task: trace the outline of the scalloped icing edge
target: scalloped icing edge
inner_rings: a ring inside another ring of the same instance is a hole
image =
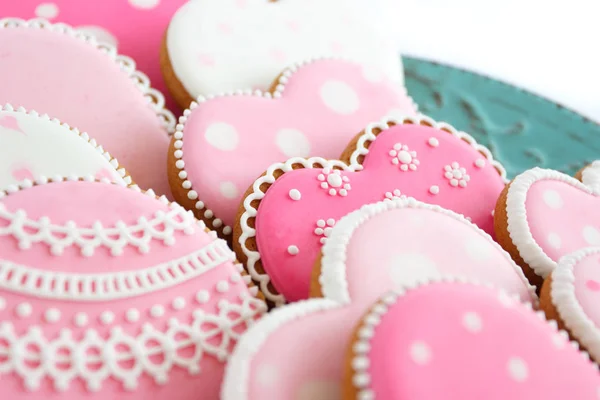
[[[552,278],[550,292],[551,300],[562,320],[565,326],[587,351],[595,361],[600,360],[600,330],[590,318],[582,307],[577,298],[574,285],[575,278],[573,270],[578,263],[589,256],[594,255],[600,255],[600,247],[588,247],[577,251],[561,258],[556,269],[551,274]]]
[[[534,286],[529,283],[520,267],[512,260],[511,256],[484,231],[460,214],[443,208],[437,205],[433,205],[421,202],[413,198],[387,200],[365,205],[341,218],[336,224],[322,249],[321,269],[319,280],[324,297],[346,304],[351,302],[346,275],[346,251],[354,233],[364,224],[374,217],[389,211],[399,209],[422,209],[432,211],[450,217],[456,221],[471,227],[497,250],[503,254],[506,260],[513,268],[517,275],[528,289],[533,304],[537,307],[539,300]]]
[[[519,304],[529,310],[542,321],[546,322],[554,333],[562,337],[566,343],[570,343],[573,348],[592,366],[599,370],[599,366],[591,361],[590,356],[586,351],[581,349],[578,343],[570,340],[567,332],[558,328],[557,321],[546,319],[544,311],[536,311],[530,302],[521,302],[517,296],[512,296],[505,291],[490,284],[480,282],[476,280],[465,279],[449,276],[444,276],[422,281],[409,288],[389,292],[381,297],[365,314],[357,325],[356,338],[351,343],[349,347],[352,353],[351,363],[352,375],[352,387],[358,393],[357,398],[375,400],[375,393],[369,388],[370,378],[367,365],[363,362],[370,347],[370,340],[374,335],[374,330],[390,307],[397,303],[401,298],[409,292],[431,284],[440,283],[451,283],[471,285],[490,288],[496,290],[500,301],[510,304]]]
[[[260,187],[266,183],[270,185],[274,183],[276,179],[274,175],[276,171],[284,173],[291,171],[293,165],[300,165],[304,168],[315,168],[315,164],[322,168],[328,167],[354,172],[362,170],[362,165],[358,160],[360,156],[365,157],[369,152],[368,147],[371,142],[375,141],[378,134],[396,125],[412,124],[428,126],[435,129],[442,130],[468,143],[481,154],[495,167],[503,181],[507,184],[506,172],[503,166],[494,159],[489,149],[477,143],[474,138],[466,133],[457,130],[448,124],[443,122],[439,123],[421,114],[416,117],[393,118],[385,117],[379,122],[369,124],[360,137],[350,157],[350,164],[348,165],[339,160],[328,160],[318,157],[314,157],[307,159],[298,157],[290,159],[284,163],[276,163],[271,165],[264,174],[253,183],[251,192],[243,200],[244,211],[239,219],[239,224],[242,232],[237,241],[242,251],[247,258],[245,264],[248,271],[254,280],[259,283],[261,290],[267,299],[279,306],[285,303],[285,297],[278,293],[273,293],[268,286],[270,278],[266,273],[262,274],[258,273],[255,266],[261,261],[260,252],[248,249],[246,242],[256,236],[256,230],[248,225],[248,219],[256,216],[258,208],[268,189],[263,192]],[[258,200],[256,208],[252,207],[251,202]],[[373,134],[376,129],[379,133]]]
[[[133,182],[131,177],[125,168],[121,166],[116,158],[112,157],[108,151],[107,151],[85,132],[80,132],[76,127],[72,127],[66,123],[61,122],[60,119],[52,118],[46,114],[40,114],[34,110],[28,110],[23,107],[14,108],[11,104],[8,103],[0,106],[0,112],[5,111],[25,114],[26,115],[53,123],[67,129],[73,134],[79,136],[83,141],[91,146],[108,161],[111,166],[118,174],[127,186],[132,186]],[[100,180],[103,181],[110,181],[107,177]],[[88,175],[87,179],[90,179]]]
[[[529,189],[537,182],[544,180],[551,180],[563,182],[594,196],[600,197],[600,192],[572,177],[554,170],[535,167],[519,175],[510,183],[506,198],[506,208],[507,217],[506,228],[512,242],[517,249],[522,259],[533,271],[538,276],[545,278],[556,268],[557,263],[548,256],[534,239],[527,220],[526,201]]]
[[[43,29],[68,35],[85,42],[108,56],[114,62],[118,65],[140,91],[159,119],[163,127],[169,135],[175,130],[176,119],[172,112],[165,108],[165,99],[163,94],[150,86],[150,81],[147,75],[136,69],[135,61],[129,57],[119,54],[114,46],[104,42],[99,42],[94,36],[79,30],[67,24],[61,23],[52,24],[48,20],[41,18],[26,20],[15,18],[0,18],[0,29],[14,28]]]
[[[20,191],[36,186],[67,181],[97,182],[99,183],[119,186],[141,193],[158,200],[162,204],[174,208],[180,208],[184,210],[178,203],[169,201],[165,195],[158,196],[152,189],[143,190],[136,184],[128,186],[124,183],[118,182],[112,182],[107,179],[97,180],[92,174],[84,177],[72,176],[65,177],[63,176],[56,176],[49,178],[42,175],[33,181],[27,179],[20,182],[16,185],[11,185],[11,188],[0,189],[0,202],[4,198]],[[262,300],[264,300],[264,296],[259,287],[255,286],[250,276],[246,272],[243,265],[237,259],[234,254],[232,262],[242,277],[252,297]],[[226,242],[218,237],[217,233],[207,228],[203,221],[197,220],[198,226],[206,232],[211,239]],[[233,252],[226,243],[228,249]]]
[[[207,208],[205,203],[200,199],[199,193],[195,190],[191,181],[187,180],[188,174],[185,168],[185,161],[182,159],[184,155],[183,149],[186,123],[188,118],[197,107],[204,103],[217,99],[227,97],[235,97],[242,96],[247,97],[264,98],[274,100],[280,99],[284,96],[287,84],[294,78],[294,76],[300,69],[322,61],[333,60],[337,60],[359,65],[361,64],[348,58],[332,56],[310,58],[287,67],[275,80],[271,90],[266,91],[249,89],[225,92],[213,95],[198,96],[183,113],[175,127],[173,147],[173,155],[176,160],[175,166],[179,171],[178,175],[179,181],[177,185],[183,188],[188,199],[196,202],[194,207],[197,213],[204,210],[202,219],[206,222],[212,224],[212,228],[218,230],[226,237],[232,235],[232,227],[228,226],[223,226],[223,221],[215,217],[214,213],[211,209]],[[416,112],[418,112],[418,106],[407,92],[405,87],[402,84],[403,93],[409,100]]]

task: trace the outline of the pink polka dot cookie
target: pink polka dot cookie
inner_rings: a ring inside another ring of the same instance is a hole
[[[32,180],[44,176],[67,176],[86,177],[93,180],[106,179],[110,181],[131,184],[132,182],[125,169],[120,167],[118,161],[114,158],[86,134],[46,115],[41,115],[34,111],[28,111],[23,108],[15,108],[10,105],[0,106],[0,189],[17,190],[16,183],[27,179]]]
[[[180,206],[154,194],[118,184],[89,181],[40,179],[36,182],[24,181],[16,192],[0,192],[0,306],[0,390],[6,398],[39,400],[51,398],[71,399],[197,399],[200,390],[207,399],[217,398],[225,363],[233,346],[248,326],[265,311],[264,302],[256,297],[256,287],[250,288],[227,244]]]
[[[267,90],[275,76],[290,65],[313,57],[340,56],[369,66],[365,73],[369,79],[376,81],[386,76],[401,85],[403,80],[402,67],[393,39],[381,32],[377,23],[366,19],[362,10],[347,2],[341,5],[338,0],[291,0],[279,1],[257,0],[196,0],[185,3],[175,14],[168,27],[162,48],[161,63],[166,82],[173,96],[182,108],[187,108],[191,102],[199,96],[233,91],[241,89],[253,89]]]
[[[2,7],[2,14],[23,19],[42,18],[55,22],[67,23],[88,34],[95,36],[97,40],[118,48],[120,53],[127,54],[134,59],[140,70],[147,74],[158,90],[162,92],[166,89],[160,70],[158,49],[161,45],[166,27],[175,12],[186,0],[94,0],[81,1],[63,0],[18,0],[20,1],[5,2]],[[172,102],[167,98],[167,103]]]
[[[244,262],[250,274],[270,300],[280,304],[286,300],[291,301],[307,298],[312,267],[322,245],[327,241],[332,229],[341,217],[362,205],[386,199],[412,197],[425,202],[435,204],[464,215],[489,234],[493,229],[492,210],[505,185],[505,171],[486,148],[477,144],[470,136],[443,123],[437,123],[425,117],[398,120],[392,119],[371,125],[350,144],[339,162],[315,157],[309,159],[293,158],[284,163],[273,164],[251,187],[242,204],[238,223],[234,232],[234,246],[239,259]]]
[[[563,256],[586,247],[600,245],[600,216],[594,213],[600,203],[600,167],[595,163],[580,174],[583,182],[556,171],[536,168],[525,172],[514,179],[499,198],[495,213],[495,226],[498,241],[524,269],[527,276],[532,283],[539,285],[556,267],[558,260]]]
[[[322,399],[339,398],[347,343],[355,326],[367,308],[384,293],[393,289],[414,286],[434,278],[451,275],[462,279],[474,279],[501,287],[518,300],[537,303],[537,297],[520,270],[507,254],[484,232],[459,215],[444,209],[409,199],[396,199],[365,206],[343,217],[331,232],[323,251],[318,282],[325,298],[305,300],[277,308],[257,322],[242,338],[236,347],[228,365],[223,386],[223,400],[244,400],[272,398],[291,399]]]
[[[174,129],[175,117],[164,108],[164,98],[159,92],[151,88],[147,76],[136,70],[136,66],[132,59],[117,54],[115,48],[88,35],[63,24],[52,24],[42,20],[0,19],[0,103],[17,104],[40,113],[50,115],[87,133],[94,138],[130,172],[134,181],[144,188],[151,188],[162,194],[170,194],[166,171],[167,153],[170,130]]]
[[[560,326],[568,330],[573,338],[589,351],[592,358],[597,362],[600,358],[600,313],[598,309],[598,298],[600,290],[600,247],[593,247],[580,250],[560,259],[556,269],[545,279],[541,294],[541,307],[546,313],[547,317],[557,320]]]
[[[368,312],[355,332],[354,339],[349,347],[343,399],[461,399],[515,399],[538,398],[565,399],[597,399],[600,392],[600,376],[597,366],[568,342],[566,334],[557,330],[556,325],[548,322],[528,306],[510,300],[504,292],[487,287],[447,280],[442,280],[394,294],[386,295]]]
[[[172,192],[179,203],[192,210],[211,227],[229,237],[245,190],[270,164],[293,157],[308,157],[313,154],[328,158],[337,158],[352,137],[362,130],[366,124],[387,114],[414,115],[416,108],[404,89],[399,89],[398,84],[383,78],[374,82],[365,75],[364,66],[340,59],[319,59],[305,62],[286,69],[277,80],[273,92],[249,91],[198,99],[182,117],[172,140],[169,161],[169,175]]]

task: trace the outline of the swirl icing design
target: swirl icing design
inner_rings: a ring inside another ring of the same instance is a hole
[[[497,236],[504,238],[500,243],[506,248],[515,247],[518,255],[523,261],[523,266],[534,272],[539,280],[548,276],[556,267],[558,260],[563,256],[588,246],[600,246],[600,217],[595,211],[600,203],[600,193],[598,185],[599,173],[598,163],[596,162],[582,172],[583,183],[567,175],[551,170],[536,168],[525,172],[516,177],[507,188],[505,199],[501,198],[498,204],[501,212],[495,213],[499,218],[506,214],[506,223],[497,225],[502,227]],[[508,237],[502,231],[508,232]]]
[[[304,159],[294,158],[284,163],[272,165],[263,176],[256,180],[244,201],[244,211],[240,219],[240,230],[233,240],[239,260],[244,260],[252,277],[261,284],[261,289],[273,302],[294,301],[307,298],[312,265],[336,220],[362,205],[390,197],[409,196],[463,214],[488,233],[493,231],[492,211],[498,197],[505,185],[502,167],[492,157],[487,149],[478,145],[467,134],[456,131],[446,124],[438,124],[424,117],[397,121],[393,119],[370,125],[355,146],[348,165],[340,161],[329,161],[319,158]],[[288,251],[290,246],[295,246],[292,252]]]
[[[461,216],[450,211],[410,199],[395,199],[364,206],[341,219],[328,235],[320,265],[320,290],[325,298],[299,301],[276,309],[266,316],[245,334],[238,344],[227,368],[222,395],[224,400],[274,398],[290,398],[309,399],[338,397],[348,339],[366,309],[385,292],[449,275],[495,284],[525,302],[537,302],[537,297],[520,269],[491,237]],[[290,337],[301,338],[290,347]]]
[[[374,82],[370,80],[364,67],[352,62],[335,59],[318,59],[299,64],[284,71],[278,79],[274,92],[245,92],[208,98],[200,97],[183,118],[172,141],[171,184],[179,188],[173,190],[179,202],[196,211],[197,216],[228,235],[235,220],[239,205],[248,186],[272,163],[292,157],[308,157],[314,153],[328,159],[338,157],[348,142],[370,122],[388,114],[411,116],[417,111],[412,101],[398,84],[383,78]]]
[[[63,24],[51,24],[43,20],[0,19],[0,104],[9,103],[21,106],[56,118],[86,132],[94,138],[130,172],[134,181],[144,188],[151,188],[162,194],[170,194],[166,170],[169,138],[168,132],[174,129],[175,117],[164,108],[164,96],[151,87],[147,76],[136,70],[135,62],[130,58],[119,55],[111,45],[99,42],[94,38]]]
[[[167,31],[165,48],[173,73],[193,100],[198,96],[247,88],[267,89],[276,75],[289,65],[312,57],[333,55],[345,57],[364,64],[379,66],[381,73],[375,70],[368,75],[374,81],[386,76],[402,84],[403,77],[401,62],[391,38],[380,35],[372,21],[366,21],[356,8],[349,4],[340,7],[338,0],[288,0],[284,2],[272,2],[261,0],[226,0],[217,2],[210,0],[196,0],[184,4],[173,17]],[[180,105],[187,108],[188,103]]]
[[[181,207],[149,192],[110,183],[66,180],[29,185],[11,193],[0,192],[0,352],[0,389],[8,398],[19,398],[28,390],[27,398],[42,399],[58,393],[68,399],[113,398],[124,396],[133,399],[173,396],[179,399],[197,399],[199,386],[207,398],[216,398],[226,361],[233,346],[247,327],[265,311],[265,304],[255,297],[257,289],[248,287],[249,278],[240,274],[240,266],[225,243]],[[44,199],[44,207],[39,207],[39,199]]]
[[[56,120],[52,120],[46,115],[40,115],[34,111],[28,112],[21,108],[16,110],[10,105],[0,106],[0,189],[8,187],[26,179],[33,180],[42,176],[62,176],[73,175],[79,177],[85,177],[89,176],[128,184],[132,184],[124,169],[119,167],[118,161],[114,159],[86,133],[82,133]]]
[[[570,344],[565,333],[557,331],[556,324],[548,324],[543,317],[522,304],[510,302],[504,292],[482,286],[444,282],[436,282],[385,297],[371,309],[357,329],[356,339],[350,349],[352,357],[346,379],[346,398],[369,399],[432,399],[437,398],[469,400],[488,398],[517,399],[533,398],[538,396],[557,398],[597,399],[600,388],[600,377],[597,366]]]

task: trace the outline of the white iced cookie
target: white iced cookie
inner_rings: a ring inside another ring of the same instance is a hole
[[[340,0],[290,0],[280,1],[258,0],[193,0],[183,5],[174,16],[168,28],[163,48],[162,65],[170,89],[182,107],[188,107],[190,100],[202,95],[226,92],[242,88],[267,89],[276,75],[289,65],[310,58],[322,56],[340,56],[375,67],[368,73],[374,79],[379,79],[383,74],[402,83],[402,68],[400,58],[391,39],[381,34],[382,28],[374,21],[369,21],[354,7]]]
[[[86,134],[56,119],[52,119],[47,115],[41,115],[34,111],[28,111],[23,108],[16,109],[10,105],[0,106],[0,190],[9,188],[24,180],[34,181],[43,176],[62,176],[91,177],[97,180],[105,179],[118,183],[131,184],[131,179],[123,168],[119,167],[118,161],[114,158]]]

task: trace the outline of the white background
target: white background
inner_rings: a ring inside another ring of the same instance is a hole
[[[391,0],[359,0],[368,11],[372,20],[396,38],[399,50],[404,54],[425,58],[457,66],[490,76],[529,90],[570,108],[600,123],[600,0]]]

